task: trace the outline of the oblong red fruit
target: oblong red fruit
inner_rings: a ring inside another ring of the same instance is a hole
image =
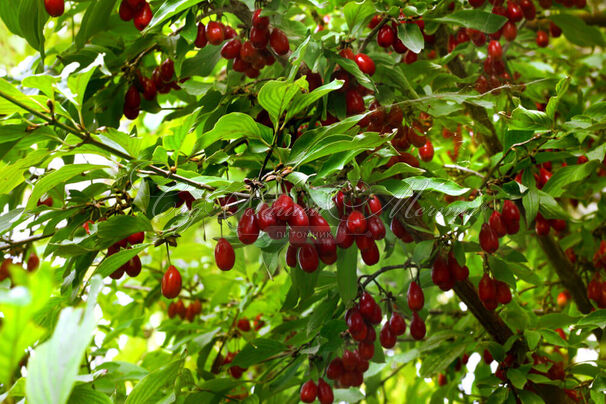
[[[341,358],[334,358],[329,364],[326,370],[326,377],[327,377],[332,380],[335,380],[341,377],[344,372],[344,367]]]
[[[549,221],[543,217],[540,213],[537,213],[537,215],[535,219],[535,230],[538,236],[545,236],[549,234],[550,228]]]
[[[519,230],[520,213],[518,208],[515,203],[509,200],[506,200],[503,205],[501,214],[503,223],[505,225],[508,234],[516,234]]]
[[[320,404],[332,404],[334,401],[334,395],[331,386],[327,383],[320,377],[318,384],[317,398]]]
[[[131,277],[135,277],[139,275],[141,271],[142,267],[142,264],[140,259],[138,255],[136,255],[128,261],[125,265],[125,272]]]
[[[372,241],[371,239],[370,247],[366,249],[361,252],[361,254],[362,258],[366,265],[371,266],[375,265],[379,261],[380,257],[380,254],[377,246],[373,239]]]
[[[161,284],[161,288],[163,296],[169,299],[174,298],[178,296],[181,290],[182,284],[182,280],[180,272],[175,267],[171,265],[164,274],[162,280]]]
[[[403,317],[398,313],[397,312],[393,312],[391,317],[389,321],[389,326],[391,331],[394,335],[399,336],[404,334],[406,330],[406,323]]]
[[[250,33],[249,39],[253,46],[257,49],[264,49],[268,45],[270,36],[269,32],[266,28],[262,29],[254,27],[252,27]]]
[[[350,233],[355,234],[361,234],[367,231],[367,221],[362,212],[358,210],[353,210],[349,215],[347,219],[347,229]]]
[[[293,211],[294,202],[290,196],[286,194],[281,194],[273,203],[272,207],[277,218],[281,220],[287,221]]]
[[[483,223],[479,236],[480,245],[483,250],[489,253],[495,252],[498,248],[499,244],[497,235],[492,228],[488,223]]]
[[[386,24],[379,29],[379,31],[377,34],[377,44],[382,47],[387,48],[393,45],[396,36],[393,29],[390,25]]]
[[[362,53],[359,53],[355,55],[354,60],[362,72],[372,76],[374,74],[376,69],[374,61],[367,55]]]
[[[495,281],[491,278],[489,274],[485,273],[481,279],[478,286],[478,291],[480,299],[483,301],[496,300],[496,286]]]
[[[270,45],[275,52],[279,55],[285,55],[290,49],[288,37],[285,34],[285,33],[277,28],[274,28],[271,33],[270,38]]]
[[[435,260],[432,267],[431,277],[434,284],[438,286],[450,283],[451,276],[448,265],[446,260],[439,255]]]
[[[220,238],[218,241],[214,251],[215,260],[220,270],[224,271],[228,271],[232,269],[235,263],[235,253],[233,247],[229,241],[224,238]]]
[[[136,10],[132,8],[129,4],[127,0],[122,0],[120,4],[119,11],[119,17],[124,21],[129,21],[133,19],[135,14]]]
[[[145,233],[143,232],[136,232],[138,233],[134,233],[127,237],[127,242],[132,245],[143,243],[145,237]]]
[[[138,109],[140,106],[141,100],[140,95],[136,87],[137,86],[131,85],[128,89],[125,96],[125,100],[124,104],[125,108],[134,109]]]
[[[247,208],[238,223],[237,231],[239,240],[244,244],[248,245],[254,243],[257,239],[259,235],[259,227],[257,221],[255,212],[253,208]]]
[[[55,17],[61,16],[64,12],[65,7],[64,0],[44,0],[45,9],[50,16]]]
[[[317,386],[313,380],[310,380],[302,385],[300,392],[300,400],[305,403],[310,403],[314,402],[317,396],[318,391]]]
[[[213,45],[219,45],[224,39],[224,33],[222,25],[216,21],[210,21],[207,25],[205,30],[205,34],[207,41]]]
[[[501,304],[508,304],[512,299],[512,295],[508,285],[504,282],[497,280],[495,280],[496,288],[496,300]]]
[[[207,44],[208,41],[206,37],[206,29],[205,25],[201,22],[199,22],[197,28],[197,34],[195,39],[194,44],[197,48],[204,48]]]
[[[341,220],[337,229],[336,240],[337,246],[343,249],[347,249],[352,245],[355,240],[354,235],[348,231],[347,226],[347,220]]]
[[[223,47],[221,51],[221,56],[226,59],[233,59],[240,54],[240,50],[242,45],[241,40],[236,38],[226,43]]]
[[[260,16],[262,9],[256,9],[253,15],[252,20],[252,25],[257,28],[266,28],[268,27],[270,22],[269,17],[265,16]]]
[[[347,91],[345,95],[346,105],[346,110],[348,115],[352,115],[359,114],[365,111],[364,101],[362,96],[356,89],[352,89]]]
[[[379,336],[380,342],[383,348],[389,349],[394,347],[396,343],[396,336],[391,330],[388,324],[386,323],[382,328]]]
[[[410,324],[410,333],[414,340],[421,340],[425,337],[426,333],[426,326],[423,320],[419,316],[417,312],[413,312],[413,318]]]
[[[312,244],[306,243],[300,247],[297,255],[299,264],[302,270],[309,273],[314,272],[318,267],[319,263],[319,259],[318,254],[316,250]]]
[[[149,4],[146,2],[136,13],[133,19],[134,24],[135,28],[141,31],[148,26],[153,16],[153,13]]]
[[[386,230],[383,222],[380,217],[376,216],[372,216],[367,220],[368,224],[368,230],[374,240],[380,240],[384,238],[386,234]]]
[[[418,149],[419,153],[419,157],[425,162],[428,162],[432,160],[434,155],[434,149],[432,144],[430,140],[428,138],[426,142],[426,143]]]
[[[489,222],[490,226],[497,235],[498,237],[502,237],[506,235],[507,231],[504,224],[503,223],[501,215],[498,211],[493,211],[493,212],[490,217]]]
[[[423,308],[424,304],[424,294],[422,289],[416,281],[411,281],[407,293],[407,301],[409,308],[413,311],[419,311]]]

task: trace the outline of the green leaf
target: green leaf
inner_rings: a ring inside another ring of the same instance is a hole
[[[526,194],[523,196],[522,201],[525,211],[526,223],[532,223],[536,216],[539,208],[539,197],[537,188],[531,187]]]
[[[105,166],[90,164],[74,164],[70,165],[66,165],[55,171],[49,173],[37,181],[26,206],[27,210],[34,208],[42,195],[43,195],[55,187],[86,171],[102,168]]]
[[[425,20],[430,20],[449,23],[454,23],[461,26],[478,30],[485,33],[493,33],[499,30],[507,21],[506,17],[477,9],[475,10],[461,10],[443,17],[430,19],[429,17]]]
[[[542,190],[538,190],[539,195],[540,211],[545,218],[550,219],[565,219],[569,217],[563,209],[553,197]]]
[[[545,404],[545,402],[542,398],[535,394],[527,390],[521,390],[519,391],[518,392],[518,396],[523,404]]]
[[[350,248],[343,251],[339,251],[337,262],[337,283],[342,301],[346,304],[349,304],[355,297],[357,293],[357,248]]]
[[[43,54],[45,39],[43,32],[44,26],[49,17],[49,16],[44,7],[44,2],[37,0],[21,0],[19,3],[19,10],[18,10],[20,30],[20,35],[25,38],[32,47]],[[13,12],[15,12],[15,6],[13,2]]]
[[[200,2],[197,0],[167,0],[156,10],[154,10],[154,14],[152,19],[146,30],[147,31],[161,24],[168,19],[173,16],[194,6]],[[211,48],[222,48],[217,46],[208,46]]]
[[[367,0],[360,2],[348,2],[343,8],[343,14],[347,24],[351,33],[354,33],[364,26],[376,12],[376,8],[372,1]]]
[[[221,57],[220,53],[222,46],[207,46],[197,52],[196,56],[184,60],[181,69],[181,77],[188,77],[197,76],[204,77],[209,76],[215,68]]]
[[[117,215],[111,217],[107,220],[98,223],[97,235],[102,242],[101,246],[108,246],[127,237],[132,234],[142,231],[154,231],[149,219],[142,215],[133,216],[131,215]]]
[[[412,258],[414,262],[418,265],[422,265],[426,261],[428,260],[431,255],[433,248],[434,240],[423,240],[425,241],[418,242],[415,246],[413,252]]]
[[[462,355],[466,348],[466,344],[453,344],[451,343],[448,350],[439,352],[429,355],[423,360],[419,373],[421,377],[429,377],[447,368],[454,360]]]
[[[522,130],[508,130],[504,138],[503,147],[504,151],[510,149],[514,144],[521,143],[530,139],[534,136],[534,131]]]
[[[25,180],[24,173],[26,171],[31,167],[35,165],[48,155],[48,151],[44,150],[36,150],[30,152],[23,158],[16,161],[12,164],[8,164],[4,161],[0,161],[0,194],[7,194],[20,184]]]
[[[118,252],[107,257],[102,261],[96,269],[94,273],[99,275],[102,277],[106,277],[108,276],[121,266],[126,263],[132,258],[151,244],[144,244],[128,249],[123,249]]]
[[[562,196],[566,192],[566,188],[572,184],[582,181],[593,173],[594,173],[597,167],[600,163],[597,161],[590,161],[586,163],[570,165],[566,166],[554,171],[554,173],[544,186],[542,190],[555,198]]]
[[[107,28],[104,24],[98,23],[102,21],[108,21],[113,11],[116,1],[117,0],[97,0],[87,7],[85,14],[80,25],[80,29],[77,34],[75,39],[75,43],[78,48],[82,48],[85,44],[92,36]]]
[[[198,148],[203,149],[220,140],[230,140],[244,138],[268,139],[266,134],[272,130],[254,121],[250,115],[238,112],[234,112],[223,116],[219,119],[212,130],[202,135],[198,143]]]
[[[247,368],[262,361],[267,359],[272,356],[278,354],[287,350],[287,346],[282,343],[281,342],[265,338],[259,338],[251,341],[240,351],[232,361],[232,365],[241,366],[239,367]]]
[[[125,402],[127,404],[144,404],[152,402],[151,400],[159,390],[170,383],[174,383],[182,364],[182,360],[177,360],[150,373],[137,383],[132,391],[128,396]]]
[[[97,390],[93,390],[91,387],[83,385],[78,385],[74,387],[67,404],[80,404],[84,403],[91,404],[111,404],[112,400],[105,394]]]
[[[582,325],[594,325],[600,328],[606,328],[606,309],[600,309],[602,310],[597,310],[587,315],[583,318],[578,321],[577,325],[581,326]]]
[[[531,350],[534,350],[537,346],[541,336],[540,333],[534,330],[527,329],[523,331],[526,338],[528,345]]]
[[[258,102],[268,113],[277,130],[278,123],[283,114],[287,109],[292,100],[304,87],[305,77],[302,77],[294,83],[276,80],[268,81],[261,89],[258,94]]]
[[[549,19],[561,29],[565,37],[572,43],[581,46],[602,46],[606,45],[601,31],[596,27],[588,25],[580,17],[570,14],[561,13],[557,14],[549,15]]]
[[[342,57],[333,53],[329,53],[328,56],[329,60],[338,64],[339,65],[356,79],[356,81],[364,87],[374,91],[376,90],[374,83],[370,80],[368,76],[362,72],[358,66],[355,61]]]
[[[551,329],[540,329],[539,332],[545,341],[550,344],[557,345],[555,346],[567,347],[568,345],[567,341],[562,338],[558,333]]]
[[[408,49],[417,54],[421,52],[424,47],[424,38],[418,25],[414,23],[406,23],[398,25],[398,37],[404,44]]]
[[[434,191],[453,196],[459,196],[466,193],[471,189],[462,187],[450,180],[438,178],[423,177],[420,176],[416,177],[411,177],[403,180],[405,183],[409,184],[412,190],[417,191]]]
[[[62,310],[53,334],[50,339],[37,347],[32,355],[27,367],[28,375],[26,382],[27,399],[29,403],[36,404],[51,403],[62,404],[66,403],[76,380],[85,351],[89,345],[96,327],[96,321],[94,311],[96,304],[97,296],[103,285],[101,277],[94,277],[91,281],[90,291],[86,303],[86,310],[69,307]]]
[[[521,104],[512,111],[512,115],[509,121],[509,128],[514,129],[527,130],[531,129],[536,130],[546,130],[551,128],[552,121],[545,112],[534,110],[527,110]]]
[[[338,80],[333,80],[332,82],[317,88],[310,93],[306,94],[298,94],[293,100],[288,110],[285,118],[285,122],[287,122],[293,117],[303,110],[311,105],[325,95],[329,93],[342,87],[344,81]]]

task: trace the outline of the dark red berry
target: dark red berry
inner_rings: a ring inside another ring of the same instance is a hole
[[[141,31],[148,26],[153,16],[153,14],[149,3],[145,2],[143,6],[136,12],[133,19],[134,25],[137,30]]]
[[[346,110],[348,115],[352,115],[359,114],[365,111],[364,99],[360,93],[356,89],[352,89],[347,91],[345,96],[346,102]]]
[[[410,324],[410,332],[413,339],[417,340],[421,340],[425,337],[426,333],[426,326],[423,320],[419,316],[417,312],[413,312],[413,318]]]
[[[206,37],[206,29],[205,25],[201,22],[199,22],[197,28],[197,34],[195,39],[194,44],[197,48],[204,48],[207,44],[208,41]]]
[[[161,288],[163,296],[169,299],[174,298],[178,296],[181,290],[182,282],[181,274],[175,267],[171,265],[164,274],[162,279]]]
[[[300,400],[305,403],[310,403],[314,402],[317,396],[318,390],[317,385],[312,381],[314,380],[310,380],[302,385],[300,393]]]
[[[404,334],[406,330],[406,323],[404,319],[399,313],[395,312],[393,312],[391,317],[389,321],[389,326],[391,331],[394,335],[399,336]]]
[[[249,39],[253,46],[257,49],[264,49],[268,45],[270,36],[269,32],[266,28],[264,29],[260,28],[252,27],[250,33]]]
[[[381,329],[379,338],[381,344],[384,348],[389,349],[394,347],[397,339],[396,336],[391,330],[388,323],[386,323]]]
[[[490,226],[495,233],[496,233],[498,237],[502,237],[507,234],[507,232],[506,228],[503,223],[502,220],[501,214],[497,211],[493,211],[493,212],[490,217],[489,222]]]
[[[496,300],[501,304],[508,304],[512,299],[512,295],[508,285],[504,282],[497,280],[493,281],[496,285]]]
[[[303,271],[310,273],[315,271],[318,267],[319,263],[319,259],[318,254],[316,250],[312,244],[307,243],[302,245],[299,249],[298,254],[298,261],[300,266]]]
[[[256,9],[253,15],[252,20],[252,25],[257,28],[263,29],[268,27],[270,22],[269,17],[266,16],[262,17],[260,15],[262,11],[262,9]]]
[[[293,211],[294,202],[290,196],[286,194],[281,194],[272,205],[272,208],[277,218],[284,221],[287,221]]]
[[[483,301],[495,300],[497,291],[496,290],[496,285],[495,281],[491,278],[489,274],[485,273],[481,279],[478,286],[479,297]]]
[[[390,25],[386,24],[379,29],[379,31],[377,34],[377,42],[379,46],[386,48],[390,47],[393,44],[396,37],[395,33],[393,29]]]
[[[254,243],[257,239],[259,235],[259,227],[257,221],[255,212],[253,208],[247,208],[239,221],[237,231],[239,240],[244,244],[250,244]]]
[[[240,40],[241,39],[233,39],[225,44],[222,49],[221,52],[221,56],[225,58],[226,59],[233,59],[239,56],[242,44]]]
[[[327,383],[320,377],[318,384],[317,398],[320,404],[332,404],[334,401],[334,395],[331,386]]]
[[[273,50],[279,55],[285,55],[290,49],[288,37],[284,33],[284,32],[276,28],[274,28],[271,33],[270,38],[270,45]]]
[[[205,31],[206,38],[209,43],[213,45],[219,45],[224,39],[224,33],[223,28],[219,22],[215,21],[210,21],[207,25]]]
[[[122,0],[120,4],[119,10],[119,14],[120,18],[124,21],[129,21],[133,19],[136,12],[136,9],[132,8],[129,4],[127,0]]]
[[[489,253],[495,252],[498,248],[499,244],[497,235],[492,228],[488,223],[484,223],[482,226],[479,237],[480,245],[483,250]]]
[[[224,271],[228,271],[232,269],[234,265],[235,261],[235,255],[233,247],[229,241],[224,238],[220,238],[218,241],[214,252],[215,256],[215,260],[220,270]]]
[[[350,233],[355,234],[363,234],[367,229],[367,221],[362,212],[358,210],[353,210],[350,214],[347,219],[347,229]]]
[[[536,42],[539,47],[547,47],[549,40],[548,34],[545,31],[539,30],[536,35]]]
[[[341,358],[334,358],[329,364],[326,370],[326,375],[329,379],[334,380],[336,380],[340,378],[344,372],[344,367]]]
[[[55,17],[61,16],[64,12],[65,7],[64,0],[44,0],[45,9],[50,16]]]
[[[503,51],[500,43],[496,40],[491,40],[488,46],[488,53],[490,57],[497,60],[501,59]]]
[[[419,156],[423,161],[428,162],[432,160],[434,155],[434,149],[432,144],[430,140],[428,138],[426,142],[423,146],[422,145],[419,149]]]
[[[515,203],[509,200],[506,200],[503,205],[501,215],[503,223],[504,224],[508,234],[516,234],[519,230],[520,213],[518,208]]]
[[[372,76],[375,72],[375,64],[373,60],[367,55],[366,54],[358,53],[359,54],[355,55],[354,60],[362,72],[367,74]]]

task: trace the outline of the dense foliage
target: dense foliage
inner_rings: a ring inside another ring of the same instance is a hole
[[[10,403],[268,403],[321,402],[606,403],[606,208],[603,191],[606,185],[606,46],[604,5],[597,0],[443,0],[391,1],[85,0],[22,0],[0,2],[6,74],[0,80],[0,251],[0,400]]]

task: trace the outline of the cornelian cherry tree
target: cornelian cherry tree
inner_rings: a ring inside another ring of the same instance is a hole
[[[0,3],[3,34],[11,35],[0,85],[0,251],[0,399],[9,403],[250,403],[319,402],[605,403],[606,384],[606,216],[604,207],[606,132],[604,4],[598,0],[469,0],[365,1],[25,0]]]

